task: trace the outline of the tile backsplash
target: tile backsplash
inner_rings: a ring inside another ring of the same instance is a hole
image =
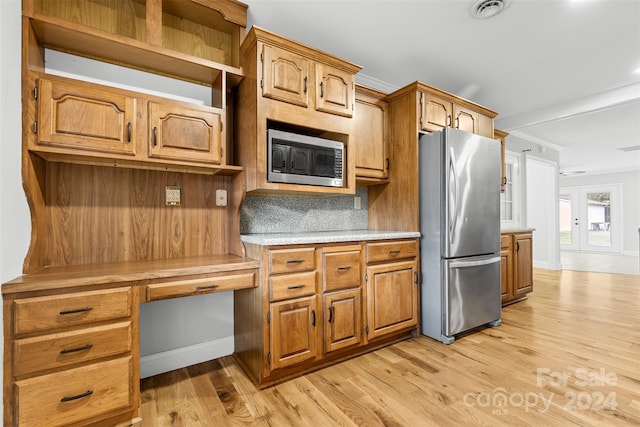
[[[308,197],[247,195],[241,211],[240,224],[240,230],[242,234],[257,233],[302,232],[329,231],[356,230],[368,229],[368,199],[366,186],[357,186],[355,195],[341,196],[316,196]],[[354,209],[354,197],[360,197],[361,209]]]

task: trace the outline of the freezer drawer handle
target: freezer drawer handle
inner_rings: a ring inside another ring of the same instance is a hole
[[[498,256],[484,260],[474,261],[456,261],[449,263],[450,267],[455,268],[459,268],[479,266],[487,265],[499,262],[501,258]]]

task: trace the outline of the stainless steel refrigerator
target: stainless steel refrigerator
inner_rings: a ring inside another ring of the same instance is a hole
[[[447,344],[453,343],[456,335],[483,325],[496,326],[501,325],[500,258],[500,224],[499,201],[501,166],[500,143],[496,140],[448,128],[437,132],[419,135],[419,177],[421,244],[421,333]]]

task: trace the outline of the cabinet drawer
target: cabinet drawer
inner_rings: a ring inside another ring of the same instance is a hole
[[[360,259],[360,250],[354,251],[330,253],[323,254],[323,269],[324,273],[323,278],[323,287],[324,291],[329,291],[341,289],[359,287],[361,282]]]
[[[305,248],[303,249],[292,249],[274,250],[269,252],[269,273],[272,274],[315,270],[315,248]]]
[[[512,238],[511,235],[501,235],[501,249],[510,249],[511,247]]]
[[[304,272],[306,273],[288,274],[289,275],[276,276],[269,279],[270,301],[275,301],[282,300],[315,294],[315,290],[316,272]]]
[[[132,378],[132,357],[127,357],[83,367],[18,381],[14,384],[17,398],[17,417],[19,426],[61,426],[88,419],[113,410],[131,408],[132,402],[131,378]]]
[[[418,245],[416,241],[395,241],[389,242],[370,243],[366,245],[366,253],[367,263],[400,259],[413,258],[417,256],[418,252]]]
[[[16,334],[69,326],[86,324],[94,322],[131,316],[132,290],[128,287],[53,296],[49,296],[19,299],[14,301],[15,314],[15,330]]]
[[[14,373],[18,376],[44,370],[63,367],[75,363],[89,361],[104,357],[125,353],[131,351],[132,335],[131,321],[127,321],[114,324],[83,329],[67,332],[17,340],[14,343]]]
[[[253,271],[249,273],[226,275],[212,277],[182,280],[147,285],[147,300],[151,301],[179,297],[197,295],[208,293],[255,287],[255,274]]]

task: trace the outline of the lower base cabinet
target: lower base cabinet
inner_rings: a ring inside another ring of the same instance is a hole
[[[251,289],[236,290],[234,296],[235,358],[249,376],[259,387],[263,388],[386,345],[415,336],[418,323],[418,243],[416,239],[330,244],[275,246],[245,244],[248,257],[261,260],[259,287]]]
[[[501,297],[502,305],[506,305],[523,300],[527,297],[527,294],[533,291],[532,256],[532,233],[529,232],[525,233],[505,233],[501,235]]]

